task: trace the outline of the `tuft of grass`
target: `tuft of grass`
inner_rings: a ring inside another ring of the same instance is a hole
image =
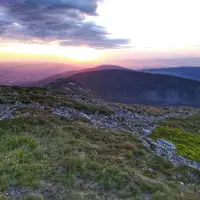
[[[0,200],[8,200],[8,199],[5,195],[0,193]]]
[[[78,110],[85,112],[87,114],[91,114],[96,112],[100,112],[98,113],[109,116],[115,113],[114,112],[111,108],[110,108],[106,106],[92,104],[88,104],[84,103],[74,102],[74,103],[70,105],[72,107]]]
[[[18,135],[20,136],[12,136],[8,138],[6,142],[7,142],[7,144],[8,148],[13,149],[15,149],[23,146],[24,147],[33,149],[37,147],[37,143],[36,140],[28,136]]]
[[[24,196],[22,200],[44,200],[43,196],[38,194],[31,194],[27,195],[25,197]]]

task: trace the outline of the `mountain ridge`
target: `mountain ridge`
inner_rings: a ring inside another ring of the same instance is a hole
[[[33,84],[35,86],[44,86],[52,82],[60,79],[67,78],[75,74],[87,72],[91,71],[106,70],[115,69],[128,70],[132,70],[130,69],[115,65],[101,65],[94,67],[90,68],[86,68],[81,70],[69,71],[64,72],[50,76],[40,81]]]
[[[68,83],[72,82],[78,86],[84,89],[90,89],[97,97],[102,98],[106,100],[111,101],[126,103],[130,103],[160,105],[175,105],[196,106],[200,106],[199,99],[200,101],[200,82],[195,80],[191,80],[173,76],[167,75],[163,75],[140,72],[124,70],[107,70],[105,71],[97,71],[80,73],[73,75],[66,79],[60,79],[56,84],[56,82],[49,85],[51,87],[63,89],[69,87]]]
[[[141,71],[152,73],[159,74],[165,74],[175,76],[191,79],[200,81],[200,67],[193,67],[184,66],[180,67],[176,67],[162,68],[158,68],[142,69]]]

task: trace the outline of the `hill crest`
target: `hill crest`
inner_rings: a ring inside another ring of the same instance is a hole
[[[200,82],[194,80],[190,80],[178,77],[167,75],[153,74],[149,73],[132,71],[126,70],[114,70],[96,71],[86,72],[80,73],[73,75],[66,79],[61,79],[57,82],[50,84],[51,87],[59,89],[63,89],[68,87],[68,83],[72,82],[78,87],[84,89],[88,89],[94,94],[98,97],[110,101],[125,103],[130,103],[157,105],[175,105],[196,106],[200,106]]]

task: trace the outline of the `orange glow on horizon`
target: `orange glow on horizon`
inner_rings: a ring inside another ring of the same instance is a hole
[[[75,63],[84,62],[93,62],[98,61],[101,57],[102,56],[100,51],[87,47],[81,46],[83,47],[64,47],[56,45],[49,45],[31,44],[9,43],[5,43],[1,45],[0,46],[0,61],[14,61],[12,62],[19,61],[52,61],[63,62],[70,61]]]

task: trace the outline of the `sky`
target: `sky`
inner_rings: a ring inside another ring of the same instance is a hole
[[[199,24],[200,14],[199,10],[200,4],[200,0],[0,0],[0,62],[51,62],[70,63],[84,65],[94,63],[105,63],[120,64],[131,67],[143,66],[142,61],[146,60],[144,66],[155,64],[155,59],[158,66],[191,65],[200,65],[200,28]]]

